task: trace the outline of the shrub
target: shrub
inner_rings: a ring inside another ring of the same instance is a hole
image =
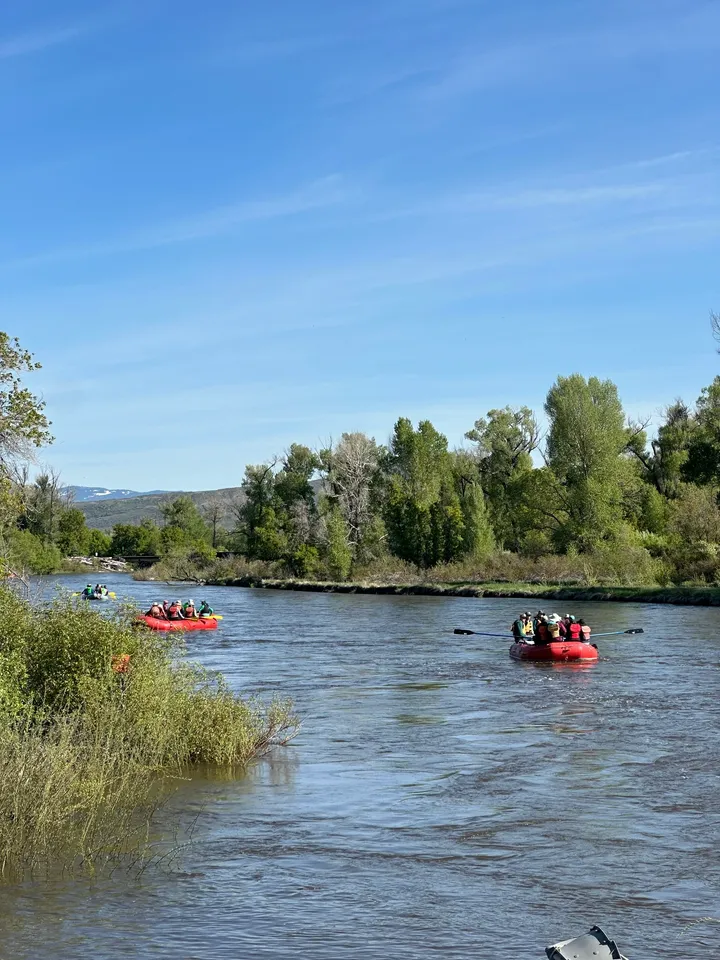
[[[273,743],[286,742],[298,727],[288,702],[277,701],[269,705],[237,696],[222,679],[185,660],[177,638],[133,626],[129,611],[110,619],[98,611],[62,598],[46,608],[31,607],[7,590],[0,590],[0,620],[5,624],[0,642],[0,873],[16,873],[60,858],[67,863],[77,856],[93,861],[109,852],[123,852],[136,844],[158,799],[158,774],[174,772],[191,763],[244,764]]]
[[[13,568],[22,570],[39,575],[52,573],[60,568],[62,564],[62,555],[59,549],[52,543],[45,543],[38,537],[27,530],[12,530],[7,536],[5,548],[8,559]]]

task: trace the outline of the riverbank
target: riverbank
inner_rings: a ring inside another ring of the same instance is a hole
[[[720,587],[716,586],[622,586],[550,585],[523,583],[433,583],[429,582],[407,583],[340,582],[266,578],[247,576],[206,581],[208,585],[297,591],[357,594],[402,595],[454,597],[540,599],[559,602],[600,601],[645,603],[702,606],[720,606]]]

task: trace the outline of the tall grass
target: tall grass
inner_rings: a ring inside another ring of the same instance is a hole
[[[289,702],[245,700],[229,690],[223,679],[186,660],[175,638],[134,627],[125,612],[112,619],[65,599],[46,608],[34,607],[0,589],[0,621],[4,624],[0,644],[0,876],[15,877],[57,865],[95,865],[110,858],[138,853],[145,841],[151,816],[163,797],[163,782],[196,763],[241,766],[273,744],[287,742],[298,729]]]

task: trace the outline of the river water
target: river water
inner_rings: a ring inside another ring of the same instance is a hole
[[[276,692],[292,696],[304,723],[298,738],[236,780],[204,774],[182,784],[158,826],[195,823],[194,834],[170,869],[151,867],[140,877],[117,872],[112,878],[38,881],[0,889],[0,958],[32,958],[273,958],[375,960],[502,957],[511,960],[540,960],[545,944],[602,925],[633,960],[704,960],[720,956],[720,926],[700,919],[720,916],[720,638],[718,609],[617,604],[577,604],[573,611],[593,624],[595,633],[643,625],[646,635],[600,638],[601,662],[587,667],[544,667],[510,661],[507,641],[451,634],[456,625],[491,632],[505,630],[523,601],[333,595],[224,588],[191,588],[225,616],[217,633],[189,634],[190,654],[212,668],[222,669],[236,690],[269,696]],[[159,587],[110,576],[109,588],[147,605]],[[81,577],[48,578],[42,588],[80,589]]]

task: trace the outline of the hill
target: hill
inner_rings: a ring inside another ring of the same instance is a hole
[[[63,488],[71,497],[73,502],[77,504],[115,500],[128,499],[157,494],[164,494],[168,491],[157,490],[142,492],[124,489],[110,489],[102,487],[91,487],[72,485]]]
[[[243,495],[240,487],[233,487],[214,490],[190,492],[163,492],[138,495],[121,499],[105,499],[98,501],[76,501],[75,506],[85,514],[88,526],[109,532],[116,523],[129,523],[136,524],[147,518],[158,522],[162,521],[161,507],[178,496],[189,496],[204,514],[216,502],[220,511],[220,524],[228,529],[232,529],[236,522],[232,507],[242,502]]]

